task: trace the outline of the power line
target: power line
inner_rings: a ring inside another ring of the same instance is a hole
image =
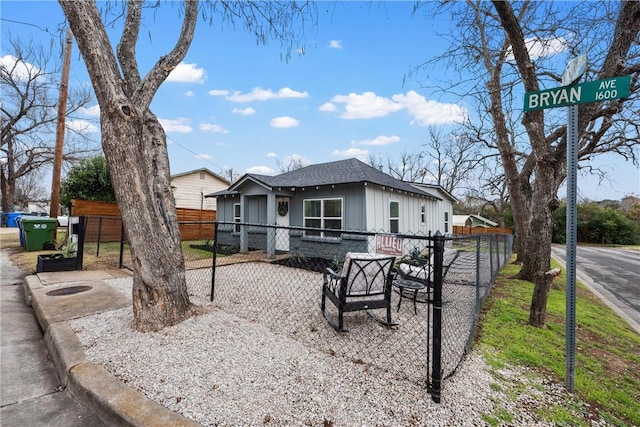
[[[166,138],[167,140],[172,142],[195,156],[199,159],[211,164],[212,165],[219,169],[220,173],[224,173],[224,168],[217,164],[206,158],[204,158],[199,154],[186,147],[167,135]]]
[[[49,28],[43,27],[40,26],[32,23],[20,21],[4,18],[0,18],[1,21],[8,22],[15,24],[31,26],[36,28],[51,35],[56,35],[49,30]]]

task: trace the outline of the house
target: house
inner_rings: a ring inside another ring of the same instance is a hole
[[[216,210],[216,198],[205,198],[205,194],[211,191],[218,191],[226,189],[229,186],[230,182],[224,178],[205,168],[202,168],[177,174],[171,176],[171,185],[175,202],[177,208],[184,208],[206,210]]]
[[[468,215],[453,215],[453,226],[472,227],[487,227],[485,228],[493,227],[497,227],[499,224],[495,222],[481,216],[479,215],[472,214]]]
[[[224,223],[218,229],[218,242],[239,245],[242,253],[251,248],[266,249],[268,256],[274,256],[276,251],[294,251],[302,254],[308,252],[306,246],[312,245],[315,252],[322,243],[334,246],[343,242],[354,251],[361,239],[361,251],[368,252],[368,242],[360,236],[337,232],[329,230],[371,231],[396,234],[426,234],[448,229],[448,222],[452,214],[452,204],[457,200],[440,187],[423,184],[413,184],[398,180],[356,159],[349,159],[327,163],[312,165],[274,176],[246,174],[225,190],[207,194],[205,198],[217,198],[217,220]],[[263,227],[237,226],[231,223],[243,223],[318,228],[318,231],[295,229],[272,229]]]

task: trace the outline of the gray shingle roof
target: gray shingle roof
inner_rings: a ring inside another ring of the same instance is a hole
[[[270,176],[254,174],[247,174],[230,187],[229,191],[215,193],[207,196],[221,195],[233,193],[236,185],[248,179],[259,182],[268,187],[277,188],[307,187],[356,183],[371,183],[404,191],[414,194],[427,195],[429,194],[405,182],[394,178],[359,160],[353,158],[338,161],[311,165],[275,176]]]

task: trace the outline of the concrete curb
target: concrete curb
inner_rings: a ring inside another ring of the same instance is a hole
[[[102,366],[89,363],[83,363],[72,368],[69,372],[69,389],[72,394],[87,404],[87,406],[94,410],[102,420],[111,425],[138,426],[197,426],[200,425],[172,411],[124,385],[114,377]]]
[[[37,319],[45,334],[45,343],[59,380],[76,399],[92,410],[108,425],[145,427],[152,426],[198,426],[200,425],[166,408],[120,382],[102,366],[87,362],[83,345],[66,320],[52,321],[51,314],[55,311],[55,307],[44,307],[44,304],[55,304],[55,299],[47,299],[43,291],[32,291],[44,287],[37,276],[27,276],[24,281],[24,286],[27,304],[32,306]]]
[[[34,275],[24,277],[23,284],[25,298],[25,302],[28,306],[32,306],[32,290],[35,289],[41,288],[43,287],[38,277]]]

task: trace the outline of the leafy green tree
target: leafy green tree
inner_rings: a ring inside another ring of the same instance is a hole
[[[83,160],[77,165],[72,167],[68,175],[61,184],[60,199],[61,204],[70,207],[72,199],[94,201],[115,202],[116,200],[112,184],[108,165],[104,156],[101,155]]]
[[[631,245],[639,243],[638,232],[636,225],[619,211],[610,207],[605,207],[600,210],[590,223],[589,232],[587,237],[589,242],[593,243]]]

